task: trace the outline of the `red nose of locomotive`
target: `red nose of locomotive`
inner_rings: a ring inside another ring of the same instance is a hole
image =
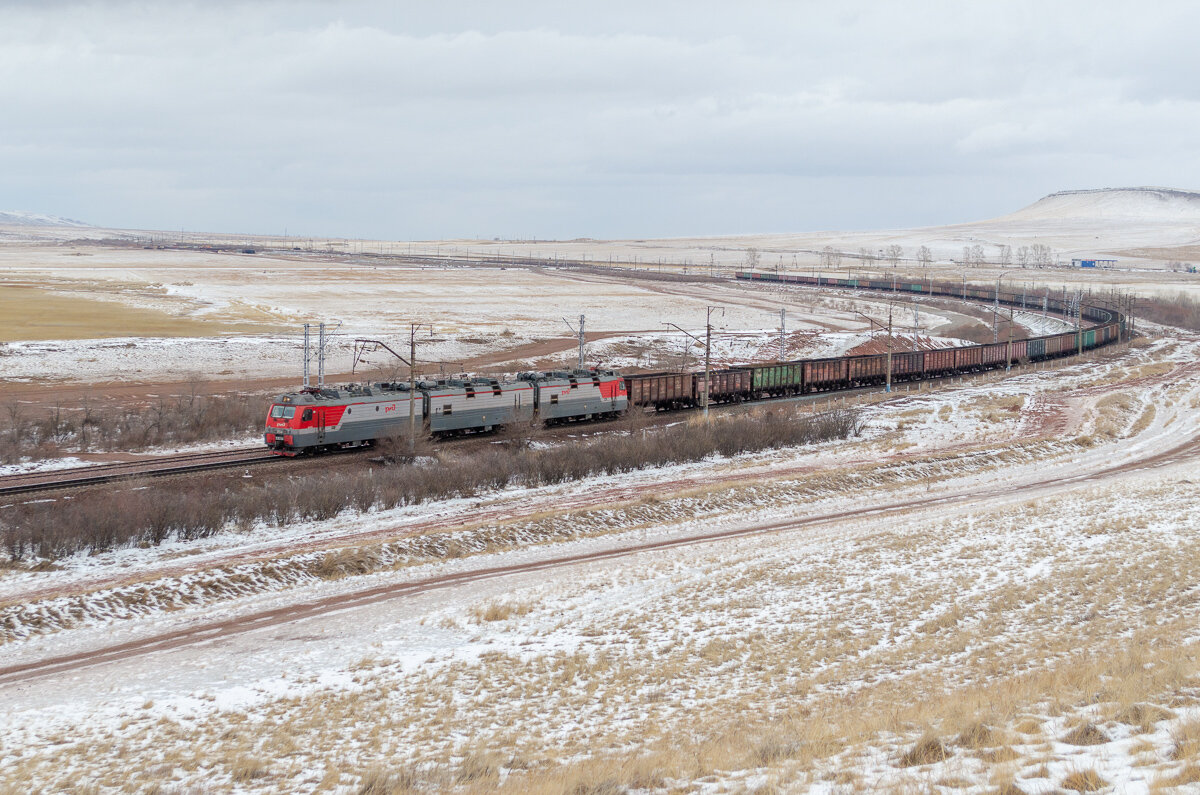
[[[283,454],[287,454],[287,449],[293,445],[294,439],[292,431],[296,426],[298,412],[296,406],[277,403],[271,406],[266,417],[264,441],[270,447]]]

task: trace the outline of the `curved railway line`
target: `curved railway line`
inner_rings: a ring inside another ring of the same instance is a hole
[[[248,467],[281,460],[269,450],[255,446],[226,451],[188,453],[133,462],[121,462],[0,477],[0,498],[40,492],[87,487],[140,478],[155,478],[239,467]],[[777,274],[743,272],[736,275],[738,280],[798,287],[827,287],[910,297],[939,297],[985,304],[992,302],[1026,309],[1026,296],[965,285],[961,288],[931,281],[911,283],[816,277],[782,276]],[[1095,349],[1096,345],[1123,340],[1126,335],[1124,317],[1112,308],[1081,306],[1081,317],[1120,328],[1102,342],[1094,336],[1101,327],[1085,328],[1051,337],[1066,340],[1059,356],[1070,358]],[[977,368],[965,371],[960,370],[899,373],[909,382],[933,382],[974,375],[976,369],[983,371],[1007,366],[1012,359],[1012,346],[1019,343],[1025,350],[1023,341],[974,346],[982,350],[1006,348],[1003,359],[981,357]],[[800,402],[832,400],[834,394],[849,396],[875,391],[877,386],[854,385],[847,374],[845,386],[827,387],[821,391],[798,394],[786,393],[769,396],[759,400],[781,399]],[[1047,305],[1066,319],[1069,315],[1067,303],[1055,300]],[[860,360],[885,359],[881,355],[852,357]],[[727,407],[731,405],[717,400],[711,408]],[[1094,335],[1092,341],[1084,345],[1084,334]],[[569,430],[576,427],[573,423],[555,427]],[[696,407],[688,404],[684,410]]]

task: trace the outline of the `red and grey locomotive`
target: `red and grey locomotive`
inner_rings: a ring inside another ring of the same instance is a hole
[[[265,443],[280,454],[287,455],[370,444],[377,439],[408,434],[410,425],[420,432],[441,436],[471,432],[484,432],[520,422],[552,423],[615,416],[627,410],[629,400],[621,374],[610,370],[581,370],[544,373],[521,373],[514,382],[485,378],[420,381],[411,393],[407,383],[380,383],[336,389],[310,388],[278,396],[267,413]]]

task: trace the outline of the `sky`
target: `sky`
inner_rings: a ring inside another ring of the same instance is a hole
[[[1200,103],[1199,4],[1188,2],[806,2],[357,2],[84,2],[0,0],[0,208],[59,215],[109,227],[392,239],[626,238],[903,228],[980,220],[1010,212],[1058,190],[1143,185],[1200,188]]]

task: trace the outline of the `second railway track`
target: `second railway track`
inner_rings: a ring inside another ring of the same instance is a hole
[[[128,462],[119,462],[0,477],[0,497],[63,489],[78,488],[137,478],[154,478],[210,470],[256,465],[282,460],[263,448],[240,448],[232,450],[185,454]]]

